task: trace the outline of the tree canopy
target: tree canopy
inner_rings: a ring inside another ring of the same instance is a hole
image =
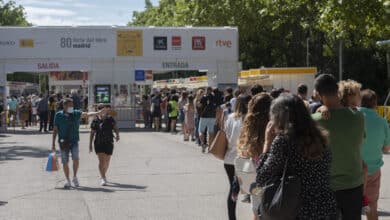
[[[321,1],[303,0],[221,0],[217,1],[209,0],[160,0],[158,5],[153,6],[150,0],[145,0],[145,10],[134,12],[133,19],[128,25],[135,26],[183,26],[187,25],[198,26],[237,26],[239,30],[240,59],[243,63],[244,69],[266,66],[267,67],[306,66],[307,46],[309,46],[309,65],[318,67],[320,73],[338,73],[338,44],[341,39],[344,43],[344,76],[358,80],[382,94],[386,92],[387,86],[384,82],[388,83],[386,75],[385,47],[380,48],[375,45],[375,41],[390,39],[390,0],[325,0]]]
[[[3,0],[0,0],[0,26],[26,26],[30,25],[26,18],[25,12],[23,7],[19,5],[18,7],[14,1],[9,1],[5,3]]]

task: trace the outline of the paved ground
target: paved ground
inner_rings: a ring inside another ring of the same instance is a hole
[[[84,131],[81,136],[81,166],[79,176],[82,188],[69,190],[62,190],[63,180],[62,171],[54,173],[48,173],[44,171],[51,138],[51,134],[0,134],[0,220],[39,219],[96,219],[101,220],[108,219],[112,220],[129,219],[181,219],[208,219],[212,220],[227,219],[226,210],[226,197],[228,189],[228,185],[222,163],[209,155],[200,154],[200,149],[191,143],[185,143],[181,141],[181,136],[161,133],[126,132],[121,135],[122,139],[116,146],[112,163],[109,173],[109,180],[112,184],[106,187],[99,187],[96,155],[88,153],[88,134]],[[390,196],[390,179],[387,175],[390,168],[390,155],[385,155],[386,165],[383,172],[382,191],[380,206],[382,213],[381,219],[390,219]],[[250,206],[240,202],[238,208],[238,219],[251,219]]]

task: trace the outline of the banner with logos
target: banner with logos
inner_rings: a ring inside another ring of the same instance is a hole
[[[0,58],[94,58],[106,58],[125,57],[165,59],[194,58],[203,58],[217,60],[229,60],[233,61],[238,60],[238,32],[237,28],[232,28],[182,27],[178,28],[156,27],[70,27],[0,27]]]

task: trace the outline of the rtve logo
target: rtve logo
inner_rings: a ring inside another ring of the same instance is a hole
[[[232,46],[232,41],[230,40],[217,40],[216,42],[216,46],[219,47],[224,47],[231,48]]]

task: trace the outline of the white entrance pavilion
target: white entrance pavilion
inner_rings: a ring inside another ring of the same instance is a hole
[[[5,103],[5,96],[6,74],[17,72],[31,72],[46,73],[64,71],[79,71],[88,73],[88,81],[79,86],[88,87],[89,106],[102,101],[113,104],[118,109],[128,109],[118,114],[119,127],[130,128],[135,126],[135,110],[130,110],[135,107],[135,96],[138,86],[148,80],[144,70],[152,70],[156,72],[161,72],[173,70],[196,70],[207,71],[208,86],[220,86],[236,84],[239,70],[238,57],[238,29],[233,27],[195,27],[119,27],[113,26],[45,27],[35,26],[33,27],[0,27],[0,97]],[[114,102],[115,99],[121,99],[120,105]]]

